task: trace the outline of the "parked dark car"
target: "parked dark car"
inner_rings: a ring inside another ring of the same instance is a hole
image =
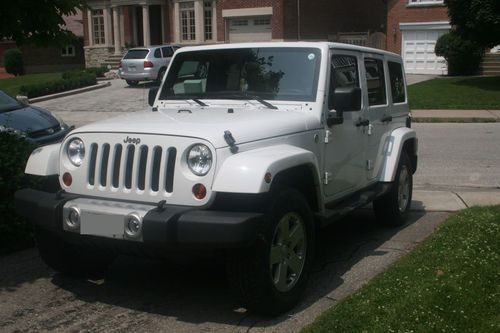
[[[25,104],[0,91],[0,132],[8,131],[16,134],[38,144],[48,144],[62,140],[71,129],[66,123],[52,113],[42,108]]]

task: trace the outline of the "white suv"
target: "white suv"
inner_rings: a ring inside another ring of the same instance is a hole
[[[412,194],[412,177],[417,167],[417,136],[411,128],[404,72],[401,56],[379,50],[342,44],[301,42],[282,43],[233,44],[182,48],[175,55],[161,86],[150,91],[150,110],[80,127],[70,133],[62,143],[40,148],[33,152],[26,167],[26,173],[44,176],[58,175],[62,190],[56,194],[27,189],[16,192],[18,212],[34,222],[39,250],[46,263],[60,272],[85,276],[102,274],[117,254],[129,252],[159,255],[185,249],[218,250],[226,255],[231,283],[247,307],[263,313],[280,313],[292,307],[298,300],[305,287],[315,248],[315,236],[318,229],[357,208],[372,202],[376,216],[384,225],[402,225],[409,210]]]

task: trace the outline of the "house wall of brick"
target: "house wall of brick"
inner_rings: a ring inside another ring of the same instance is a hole
[[[401,53],[402,33],[399,24],[401,23],[424,22],[445,21],[449,21],[447,9],[444,5],[414,6],[408,6],[408,0],[388,0],[387,9],[387,50],[400,54]]]
[[[23,57],[26,74],[60,71],[75,69],[84,68],[85,64],[83,45],[83,41],[81,38],[72,43],[75,50],[75,56],[71,56],[65,57],[61,55],[61,47],[35,47],[27,45],[20,47]]]
[[[300,39],[305,40],[328,40],[330,35],[334,35],[340,32],[385,32],[386,24],[386,0],[352,0],[348,1],[342,0],[285,0],[284,9],[284,33],[285,39],[297,39],[298,23],[298,10],[297,1],[300,1]]]

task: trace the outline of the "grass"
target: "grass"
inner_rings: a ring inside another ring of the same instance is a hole
[[[40,74],[31,74],[10,78],[0,79],[0,89],[6,93],[14,97],[19,94],[19,88],[24,85],[49,82],[56,80],[61,78],[62,73],[44,73]]]
[[[312,324],[304,329],[302,333],[322,332],[500,332],[500,206],[468,209],[450,218],[430,237],[412,252],[356,293],[322,315]]]
[[[413,109],[468,109],[477,110],[481,109],[500,110],[500,76],[496,77],[468,77],[438,78],[409,86],[409,93],[410,107]]]

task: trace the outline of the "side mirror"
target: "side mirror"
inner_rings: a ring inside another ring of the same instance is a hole
[[[149,106],[153,106],[156,98],[157,92],[158,94],[159,87],[152,87],[154,88],[150,88],[148,95],[148,102]]]
[[[19,95],[17,97],[16,95],[16,100],[21,104],[24,106],[29,106],[29,100],[27,96],[23,96]]]
[[[327,119],[327,123],[328,127],[331,127],[333,125],[338,125],[343,123],[344,122],[343,113],[340,111],[332,110],[328,112]]]
[[[333,101],[333,107],[336,111],[341,113],[346,112],[361,111],[361,89],[358,87],[342,87],[340,88],[336,88],[334,92]]]

